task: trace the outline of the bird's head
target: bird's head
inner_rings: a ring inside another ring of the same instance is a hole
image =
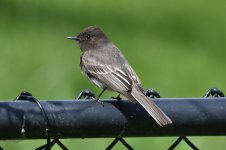
[[[76,40],[79,44],[80,48],[82,51],[91,50],[97,48],[99,48],[110,42],[106,35],[105,34],[102,29],[96,26],[91,26],[86,28],[81,32],[80,32],[78,36],[68,37],[67,38],[72,40]]]

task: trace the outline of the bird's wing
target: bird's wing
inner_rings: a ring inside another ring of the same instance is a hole
[[[131,66],[127,63],[125,63],[124,66],[125,70],[124,68],[125,72],[127,72],[127,73],[134,82],[135,83],[140,86],[141,86],[141,82],[139,78]]]
[[[105,64],[97,64],[99,65],[89,62],[87,62],[83,64],[87,74],[93,76],[93,77],[98,79],[99,81],[103,83],[111,89],[118,92],[127,92],[131,90],[132,81],[131,80],[127,73],[123,71],[120,67],[115,67],[111,65]]]
[[[134,84],[140,85],[140,81],[138,77],[132,68],[128,63],[124,56],[119,50],[117,47],[112,44],[109,44],[104,47],[104,49],[100,49],[94,53],[92,50],[83,53],[82,60],[83,68],[82,70],[87,74],[93,76],[93,77],[98,79],[99,81],[103,83],[111,89],[118,92],[122,94],[124,93],[124,94],[131,91],[132,85],[132,84],[136,83]],[[108,58],[109,59],[104,59],[104,58]]]

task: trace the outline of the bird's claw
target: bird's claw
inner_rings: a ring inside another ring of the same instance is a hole
[[[104,107],[104,103],[102,101],[101,102],[99,98],[94,98],[96,99],[91,99],[94,101],[100,104]]]
[[[121,101],[123,99],[120,97],[120,93],[117,97],[112,97],[110,98],[115,99]]]

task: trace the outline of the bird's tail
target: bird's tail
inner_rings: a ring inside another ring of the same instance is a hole
[[[154,119],[160,126],[165,126],[173,123],[172,122],[171,120],[159,107],[152,101],[142,92],[141,91],[138,86],[134,86],[134,87],[131,92],[131,94],[136,100]]]

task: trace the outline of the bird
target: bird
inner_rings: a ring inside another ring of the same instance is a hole
[[[133,69],[129,64],[127,60],[118,47],[114,45],[101,28],[97,26],[89,26],[84,29],[76,36],[70,36],[66,38],[77,41],[78,44],[81,50],[80,63],[80,67],[82,72],[87,76],[90,81],[99,87],[103,89],[98,98],[99,98],[104,91],[108,90],[116,92],[124,96],[132,102],[136,103],[138,102],[152,117],[160,126],[164,126],[172,124],[172,120],[151,100],[146,96],[144,91],[141,85],[141,81]]]

